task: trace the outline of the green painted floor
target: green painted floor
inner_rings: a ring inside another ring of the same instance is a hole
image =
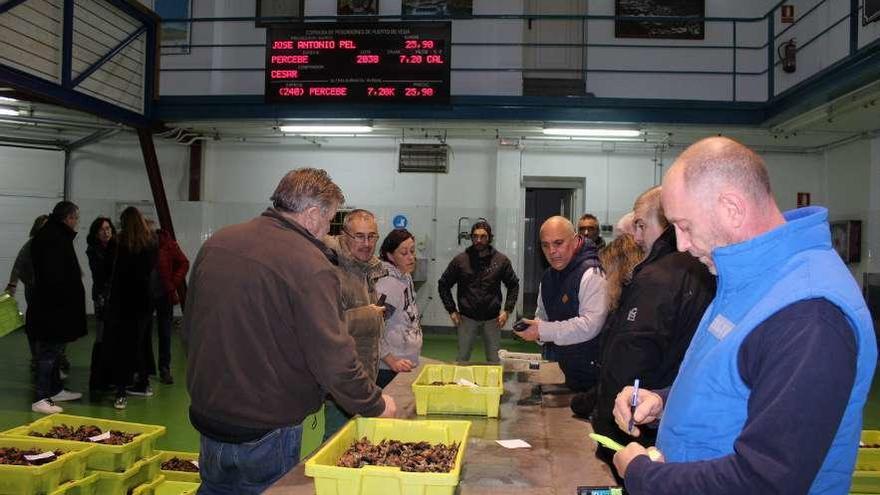
[[[127,409],[120,411],[113,409],[114,394],[110,393],[94,399],[88,396],[88,369],[94,335],[91,330],[89,335],[69,345],[67,351],[72,368],[66,383],[67,389],[84,393],[83,400],[59,403],[66,414],[70,414],[133,422],[163,425],[167,427],[167,434],[160,439],[158,447],[163,450],[198,451],[198,435],[189,422],[187,414],[189,399],[185,386],[185,362],[181,350],[179,339],[175,333],[172,343],[172,368],[175,379],[174,385],[164,385],[155,379],[151,382],[155,396],[148,398],[129,396]],[[30,406],[33,401],[33,394],[26,335],[20,330],[0,339],[0,431],[28,423],[43,416],[30,411]],[[450,362],[455,360],[457,344],[454,335],[433,335],[425,335],[423,354],[428,357]],[[521,352],[537,352],[537,345],[509,339],[502,339],[501,348]],[[478,342],[472,354],[473,359],[481,358],[484,354],[482,343]]]

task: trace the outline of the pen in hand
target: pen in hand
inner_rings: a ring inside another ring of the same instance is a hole
[[[631,397],[631,416],[629,420],[627,432],[631,434],[634,424],[634,416],[635,410],[638,404],[639,379],[638,378],[634,380],[632,399]]]

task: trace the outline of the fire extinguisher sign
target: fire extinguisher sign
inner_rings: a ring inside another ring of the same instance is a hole
[[[794,23],[794,5],[784,4],[786,5],[781,5],[780,9],[781,15],[781,23],[786,24],[790,24]]]

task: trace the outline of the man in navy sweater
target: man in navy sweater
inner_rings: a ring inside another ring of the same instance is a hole
[[[719,276],[716,297],[705,313],[670,390],[638,392],[636,410],[630,412],[631,387],[624,388],[615,401],[614,418],[621,429],[653,423],[660,418],[657,446],[662,455],[653,462],[644,447],[632,442],[613,458],[630,494],[712,493],[847,494],[860,436],[863,408],[876,364],[877,352],[872,320],[855,281],[832,247],[826,209],[809,207],[782,213],[775,202],[763,160],[748,148],[728,138],[712,137],[696,143],[681,154],[664,178],[661,201],[668,220],[675,226],[679,251],[688,251]],[[638,437],[638,426],[631,433]]]

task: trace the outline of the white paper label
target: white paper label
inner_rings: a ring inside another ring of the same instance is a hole
[[[199,464],[198,461],[194,460],[190,460],[189,462],[197,468],[199,468]]]
[[[92,442],[99,442],[110,438],[111,434],[110,435],[110,430],[99,435],[93,436],[88,439]]]
[[[51,458],[55,456],[54,452],[48,451],[49,452],[44,452],[40,454],[30,455],[25,455],[24,457],[26,460],[31,462],[34,461]]]
[[[531,448],[531,445],[523,440],[519,439],[514,439],[510,440],[496,440],[497,443],[502,446],[509,449],[526,448]]]
[[[470,387],[478,387],[478,385],[477,384],[463,378],[460,378],[455,382],[459,385]]]

